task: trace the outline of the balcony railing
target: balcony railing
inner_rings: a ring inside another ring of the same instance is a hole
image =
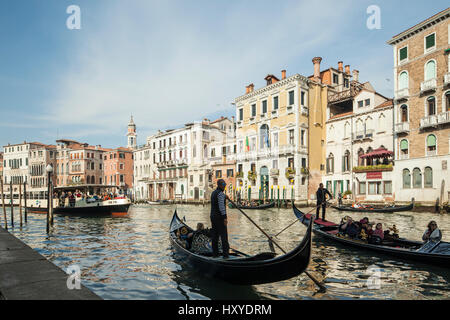
[[[373,139],[373,136],[374,130],[365,130],[367,131],[362,131],[354,133],[352,137],[353,141],[369,139]]]
[[[393,171],[393,165],[391,164],[387,165],[383,165],[365,166],[354,167],[352,172],[359,173],[371,172],[388,171]]]
[[[421,85],[421,93],[426,92],[431,90],[435,90],[437,87],[437,79],[435,78],[428,80],[422,82]]]
[[[450,83],[450,72],[449,72],[445,74],[444,77],[444,85],[449,85]]]
[[[279,174],[279,169],[271,169],[270,172],[270,176],[278,176]]]
[[[420,123],[420,127],[422,128],[433,127],[438,125],[438,119],[437,115],[432,115],[421,119]]]
[[[402,133],[406,133],[410,132],[410,129],[409,122],[400,122],[402,123],[397,123],[395,126],[395,132],[398,134]]]
[[[449,123],[450,121],[450,111],[449,111],[442,113],[438,115],[438,123],[441,124]]]
[[[407,88],[403,88],[405,89],[401,89],[397,91],[395,96],[397,100],[400,100],[409,98],[409,89]]]

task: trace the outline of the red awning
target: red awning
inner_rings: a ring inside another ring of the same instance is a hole
[[[394,153],[393,152],[383,148],[379,148],[381,149],[377,149],[367,154],[360,156],[360,158],[381,158],[392,157]]]

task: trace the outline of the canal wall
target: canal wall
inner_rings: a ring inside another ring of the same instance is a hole
[[[49,261],[43,256],[2,228],[0,226],[0,300],[101,300],[101,298],[85,287],[81,284],[81,289],[68,289],[67,282],[69,275]]]

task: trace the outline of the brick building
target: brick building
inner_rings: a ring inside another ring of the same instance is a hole
[[[450,159],[449,147],[450,133],[450,35],[450,8],[447,9],[395,36],[387,42],[393,47],[394,59],[395,98],[394,114],[395,127],[395,155],[396,159],[394,172],[396,185],[394,187],[396,200],[407,202],[414,198],[418,201],[430,205],[434,205],[438,199],[442,201],[448,201],[450,186],[450,176],[448,166]]]

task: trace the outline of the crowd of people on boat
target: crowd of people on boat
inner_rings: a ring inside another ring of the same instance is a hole
[[[80,200],[82,201],[86,200],[86,203],[91,203],[105,201],[115,199],[123,199],[124,197],[116,193],[110,192],[104,192],[100,194],[90,194],[82,192],[80,190],[76,190],[73,192],[69,192],[71,191],[66,192],[56,193],[53,194],[53,198],[59,200],[59,207],[65,207],[67,201],[69,207],[75,207],[76,202]]]
[[[399,238],[398,231],[395,225],[387,230],[383,230],[383,226],[382,223],[376,223],[370,222],[368,217],[365,217],[359,221],[354,221],[352,217],[347,216],[342,219],[338,229],[338,235],[348,237],[352,239],[357,239],[366,241],[370,244],[382,244],[386,240],[393,240]],[[422,238],[424,242],[432,241],[437,242],[442,239],[442,234],[435,221],[431,221],[428,226]],[[373,228],[374,224],[376,228]]]

